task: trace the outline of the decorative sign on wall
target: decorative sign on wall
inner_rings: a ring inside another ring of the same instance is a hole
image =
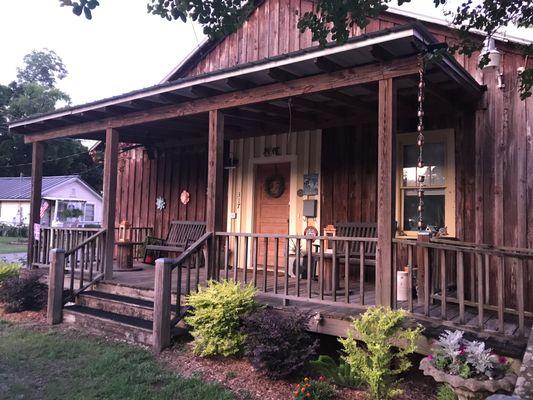
[[[270,176],[265,179],[264,187],[265,191],[269,196],[274,198],[278,198],[282,196],[285,190],[285,181],[282,175],[275,174]]]
[[[281,155],[281,150],[279,146],[275,146],[277,147],[265,147],[263,153],[263,155],[264,157],[277,156]]]
[[[318,195],[318,175],[317,173],[313,173],[311,174],[305,174],[304,177],[304,183],[303,194],[306,195]]]
[[[180,200],[182,204],[186,205],[189,203],[190,199],[190,194],[188,191],[184,190],[183,190],[180,195]]]
[[[158,210],[162,210],[165,209],[166,205],[166,203],[165,199],[161,196],[158,196],[156,200],[156,207]]]

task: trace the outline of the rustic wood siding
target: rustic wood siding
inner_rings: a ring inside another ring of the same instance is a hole
[[[122,153],[119,159],[116,221],[117,227],[121,220],[127,220],[134,226],[144,226],[153,227],[155,236],[166,237],[171,220],[205,220],[205,200],[207,165],[207,155],[205,151],[183,152],[177,153],[170,151],[154,151],[154,156],[151,161],[145,148],[138,148]],[[183,205],[179,198],[182,190],[187,190],[190,194],[190,201],[187,205]],[[165,210],[156,210],[156,199],[161,195],[166,201]]]

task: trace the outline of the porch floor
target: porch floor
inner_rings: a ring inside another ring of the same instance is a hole
[[[300,279],[300,297],[295,299],[297,293],[295,278],[291,278],[288,290],[289,304],[284,304],[283,298],[285,281],[283,273],[278,276],[278,292],[274,293],[274,273],[267,272],[266,291],[263,290],[264,278],[263,272],[258,270],[256,278],[259,291],[258,298],[261,303],[280,310],[295,309],[315,315],[320,314],[322,322],[315,324],[316,332],[341,336],[345,334],[352,318],[364,312],[366,306],[375,305],[374,286],[372,282],[365,282],[364,305],[360,306],[359,281],[350,281],[349,303],[346,303],[345,292],[342,286],[337,292],[337,301],[333,303],[333,295],[324,294],[324,300],[320,300],[318,281],[311,280],[311,298],[308,297],[308,279]],[[497,329],[498,324],[497,313],[487,309],[484,314],[485,330],[481,332],[478,327],[477,308],[465,306],[465,324],[459,327],[459,306],[452,303],[447,303],[445,319],[441,314],[441,302],[435,299],[430,307],[430,316],[426,316],[422,305],[418,305],[415,298],[413,302],[412,322],[418,322],[425,327],[425,336],[430,340],[437,337],[445,329],[452,329],[456,327],[465,331],[467,336],[485,340],[494,350],[518,359],[525,349],[528,337],[521,337],[518,333],[518,319],[514,316],[505,314],[504,334],[499,333]],[[142,268],[138,271],[115,271],[113,278],[104,282],[139,289],[154,290],[154,266],[135,262],[135,267]],[[176,294],[177,270],[172,273],[172,292]],[[205,268],[200,268],[198,280],[201,284],[206,281]],[[526,333],[530,331],[533,325],[533,319],[526,318]],[[408,309],[408,302],[398,302],[398,308]],[[243,282],[244,270],[238,269],[238,280]],[[252,281],[252,270],[247,270],[247,283]],[[196,280],[196,270],[191,270],[191,282]],[[233,270],[229,270],[228,277],[233,279]],[[220,271],[221,277],[225,276],[225,271]],[[183,295],[187,288],[181,287]]]

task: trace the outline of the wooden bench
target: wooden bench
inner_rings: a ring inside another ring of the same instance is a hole
[[[377,238],[377,224],[375,223],[349,222],[351,223],[339,223],[335,225],[336,231],[336,236],[341,237]],[[374,241],[367,241],[364,245],[365,266],[375,266],[376,254],[376,247],[377,243]],[[349,244],[350,248],[349,249],[350,264],[359,264],[360,248],[360,243],[354,241]],[[336,251],[337,255],[343,259],[345,255],[344,242],[338,242]]]
[[[166,239],[151,237],[147,237],[148,243],[145,247],[145,259],[147,251],[155,252],[155,258],[159,257],[161,252],[170,253],[182,253],[193,243],[202,237],[206,231],[206,223],[202,221],[172,221]]]

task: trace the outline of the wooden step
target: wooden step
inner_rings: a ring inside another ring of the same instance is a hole
[[[115,313],[116,314],[149,320],[153,319],[153,301],[109,293],[92,290],[84,292],[78,296],[76,303],[79,305],[94,309]]]
[[[63,322],[81,327],[88,332],[94,334],[129,341],[127,342],[138,343],[150,346],[152,345],[152,321],[140,318],[122,315],[112,312],[95,309],[79,305],[64,306],[63,313]]]

